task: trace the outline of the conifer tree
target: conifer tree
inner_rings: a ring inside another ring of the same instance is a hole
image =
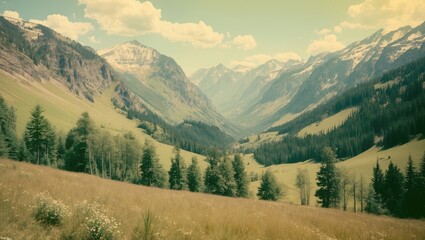
[[[373,189],[373,196],[368,196],[370,197],[374,197],[376,202],[382,205],[381,208],[383,207],[384,201],[383,196],[384,198],[385,187],[384,178],[384,174],[380,167],[379,162],[377,161],[375,166],[373,169],[373,174],[371,182]]]
[[[384,198],[385,206],[393,216],[401,216],[402,206],[402,201],[404,193],[403,185],[404,177],[399,168],[391,162],[390,163],[387,170],[385,174],[385,189]]]
[[[13,159],[18,159],[18,142],[16,134],[16,117],[14,108],[12,107],[9,108],[7,104],[4,99],[0,95],[0,156],[4,156]]]
[[[171,165],[169,173],[169,181],[170,189],[181,190],[186,190],[187,188],[187,178],[186,167],[184,159],[181,155],[180,153],[180,149],[176,146],[173,151],[175,152],[175,156],[171,159]]]
[[[56,153],[56,146],[54,129],[48,121],[43,115],[44,111],[41,106],[37,104],[33,109],[31,113],[31,117],[29,121],[26,126],[26,129],[24,134],[24,138],[27,150],[31,154],[32,158],[32,162],[38,164],[44,164],[48,165],[55,161]]]
[[[202,178],[201,171],[198,165],[198,162],[196,157],[193,157],[192,160],[191,164],[189,166],[187,171],[188,185],[189,190],[193,192],[201,192],[202,190]]]
[[[224,187],[223,191],[219,193],[220,195],[234,197],[237,195],[237,184],[234,177],[235,173],[232,165],[229,158],[225,157],[220,163],[219,168],[220,175],[224,182]]]
[[[220,172],[219,165],[221,162],[220,158],[220,154],[218,152],[214,152],[208,156],[206,160],[209,164],[205,171],[204,178],[204,180],[205,192],[215,194],[221,195],[224,191],[225,187],[225,183],[223,177]]]
[[[316,191],[315,195],[318,199],[318,203],[323,207],[327,208],[339,206],[339,201],[340,197],[339,193],[340,189],[340,179],[338,170],[335,165],[336,155],[332,149],[326,146],[322,151],[321,158],[322,159],[321,166],[317,175],[317,186],[320,188]]]
[[[91,165],[92,161],[91,145],[92,135],[94,135],[97,130],[95,126],[88,113],[84,112],[79,119],[76,124],[75,128],[71,129],[67,136],[65,146],[66,151],[65,162],[65,168],[71,171],[92,173],[93,169]]]
[[[371,213],[377,215],[381,215],[385,213],[385,209],[383,209],[382,205],[378,198],[375,196],[377,195],[375,191],[373,186],[372,185],[369,187],[369,191],[366,198],[365,204],[365,208],[364,210],[369,213]]]
[[[403,202],[404,215],[407,217],[419,217],[419,211],[421,203],[421,199],[419,198],[420,192],[419,185],[418,176],[413,165],[413,162],[411,156],[409,156],[408,163],[406,170],[406,176],[404,184],[404,188],[405,192]]]
[[[282,194],[282,190],[278,183],[277,182],[276,178],[269,168],[263,175],[262,177],[260,187],[259,185],[257,196],[258,196],[260,200],[265,200],[276,201],[281,198]]]
[[[155,147],[150,140],[146,139],[143,149],[141,164],[140,168],[141,176],[140,183],[147,186],[153,186],[162,188],[166,188],[166,173],[159,162],[159,159],[157,155]]]
[[[232,163],[235,174],[234,173],[234,178],[236,182],[237,188],[237,192],[236,196],[241,197],[248,197],[249,193],[249,181],[247,175],[245,171],[245,166],[243,160],[239,154],[236,154]]]
[[[421,160],[420,169],[418,173],[418,196],[417,196],[420,200],[420,206],[418,210],[420,217],[425,217],[425,200],[424,202],[425,196],[425,151],[424,154]]]

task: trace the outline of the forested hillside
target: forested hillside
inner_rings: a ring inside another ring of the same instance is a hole
[[[206,155],[214,148],[227,149],[234,140],[232,137],[221,130],[217,127],[198,121],[190,120],[186,120],[179,124],[173,125],[166,122],[154,113],[148,110],[142,113],[135,110],[127,110],[128,119],[139,119],[141,122],[138,127],[145,130],[145,132],[157,140],[164,143],[173,145],[185,150]]]
[[[321,149],[326,146],[330,146],[336,151],[338,158],[342,159],[354,156],[366,150],[376,144],[388,148],[405,143],[418,136],[423,137],[425,133],[425,92],[424,88],[425,58],[414,62],[387,73],[382,76],[368,83],[360,84],[354,88],[338,95],[328,102],[309,112],[303,114],[297,118],[283,125],[271,128],[267,131],[277,131],[281,134],[288,134],[280,142],[266,143],[254,150],[246,149],[254,152],[256,160],[261,163],[266,165],[297,162],[312,159],[320,161],[317,157]],[[337,113],[342,110],[355,106],[359,107],[358,111],[350,116],[348,120],[339,127],[328,132],[318,135],[308,135],[304,137],[299,137],[295,134],[306,126],[320,121],[323,117]]]

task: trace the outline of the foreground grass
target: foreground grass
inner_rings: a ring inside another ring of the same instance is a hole
[[[117,231],[119,239],[133,239],[135,232],[143,228],[147,215],[151,223],[152,235],[158,239],[425,239],[425,221],[406,220],[360,214],[348,213],[341,211],[246,199],[237,199],[179,191],[174,191],[151,188],[113,181],[84,174],[70,173],[46,167],[0,159],[0,238],[23,239],[60,239],[63,233],[72,234],[73,226],[80,226],[71,215],[61,226],[47,228],[34,220],[32,213],[36,197],[41,192],[48,193],[52,198],[63,202],[74,216],[78,213],[76,205],[85,201],[102,205],[108,217],[116,219],[119,224]]]

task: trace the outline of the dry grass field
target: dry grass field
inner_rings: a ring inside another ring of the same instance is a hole
[[[325,133],[332,130],[334,128],[338,127],[344,123],[349,117],[350,115],[358,110],[357,107],[353,107],[341,111],[333,115],[326,118],[319,122],[311,124],[312,125],[307,126],[299,131],[297,135],[301,137],[303,137],[308,134],[312,135],[316,135],[321,133]]]
[[[143,215],[149,212],[153,217],[152,226],[152,235],[158,239],[398,239],[425,239],[425,222],[417,220],[405,220],[336,210],[297,206],[289,204],[254,200],[229,198],[183,191],[174,191],[151,188],[103,179],[85,174],[65,172],[47,167],[28,164],[2,159],[0,163],[0,239],[56,239],[78,233],[78,229],[82,225],[76,220],[80,209],[76,206],[84,201],[99,204],[104,210],[106,217],[116,219],[118,226],[114,234],[119,239],[135,239],[135,231],[144,232]],[[69,208],[71,215],[65,219],[62,225],[47,227],[35,221],[32,214],[37,195],[42,192],[49,194],[53,199],[61,201]]]
[[[23,133],[26,123],[29,119],[31,110],[36,104],[40,104],[45,110],[44,114],[49,121],[55,126],[56,130],[66,133],[75,126],[76,122],[83,112],[87,111],[98,127],[102,127],[108,130],[113,134],[123,133],[127,131],[132,131],[142,144],[145,139],[150,137],[143,133],[141,129],[137,128],[137,122],[128,119],[117,109],[115,109],[111,101],[114,92],[112,87],[106,91],[100,96],[96,97],[94,103],[88,101],[77,97],[62,85],[54,81],[35,82],[17,79],[0,71],[0,94],[9,104],[14,106],[16,110],[17,120],[17,132],[20,137]],[[154,141],[161,161],[166,170],[170,165],[170,159],[173,154],[172,151],[174,147]],[[182,154],[188,162],[193,156],[197,156],[201,160],[202,156],[182,150]],[[200,161],[201,166],[206,167],[206,163]]]
[[[389,149],[382,149],[377,147],[373,147],[367,151],[350,159],[337,163],[338,168],[347,170],[350,175],[355,176],[358,181],[362,175],[365,181],[367,187],[372,176],[372,169],[375,165],[378,158],[382,169],[386,170],[390,161],[391,161],[395,164],[404,172],[406,168],[409,154],[412,158],[416,169],[418,168],[425,151],[425,139],[421,140],[414,140],[408,143]],[[299,204],[300,201],[298,192],[295,184],[297,169],[307,169],[309,173],[312,185],[311,204],[316,205],[316,198],[314,197],[314,193],[317,188],[315,179],[317,171],[319,170],[320,164],[309,161],[291,164],[283,164],[266,167],[260,165],[254,160],[252,155],[245,155],[246,171],[249,173],[257,173],[260,175],[269,168],[275,175],[280,183],[285,185],[287,193],[285,197],[280,200],[288,203]],[[250,188],[254,195],[256,194],[260,181],[251,183]]]

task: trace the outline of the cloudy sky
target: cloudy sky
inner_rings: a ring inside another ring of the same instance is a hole
[[[425,21],[425,1],[421,0],[322,0],[318,1],[304,0],[264,0],[260,1],[250,0],[153,0],[149,1],[137,0],[0,0],[0,14],[42,24],[47,26],[70,38],[99,50],[127,41],[136,40],[174,58],[183,68],[188,75],[200,68],[210,67],[222,63],[231,67],[240,64],[248,66],[255,66],[271,59],[285,61],[289,59],[300,59],[307,60],[309,56],[326,51],[335,51],[353,42],[361,39],[382,28],[390,30],[407,25],[415,26]]]

